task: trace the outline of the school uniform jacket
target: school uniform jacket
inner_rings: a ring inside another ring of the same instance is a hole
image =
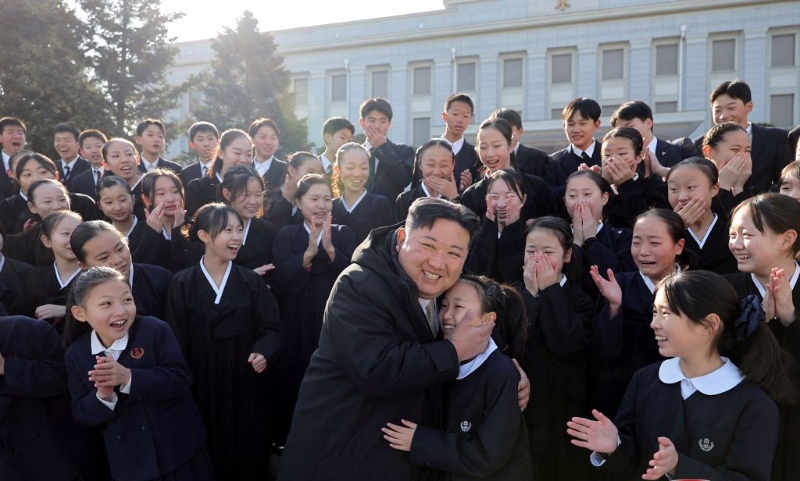
[[[549,155],[546,165],[544,178],[552,190],[555,197],[560,199],[564,196],[566,181],[567,177],[578,170],[580,164],[585,163],[590,166],[601,166],[602,159],[600,143],[595,140],[593,153],[588,161],[575,154],[570,144],[565,148]]]
[[[70,412],[70,400],[67,388],[67,374],[64,364],[64,353],[60,335],[49,324],[36,319],[20,316],[0,318],[0,354],[5,360],[4,374],[0,376],[0,458],[7,458],[0,468],[0,479],[71,481],[78,478],[82,471],[99,457],[102,466],[104,456],[102,445],[98,446],[92,441],[99,441],[99,436],[75,422]]]
[[[471,273],[483,275],[502,283],[518,282],[523,280],[523,271],[525,244],[525,221],[520,219],[509,225],[505,226],[500,236],[497,223],[490,219],[483,217],[478,235],[475,239],[469,254],[467,265]]]
[[[424,190],[420,187],[413,188],[398,195],[395,202],[394,222],[403,222],[406,218],[411,205],[417,198],[428,197]]]
[[[548,157],[546,153],[535,148],[524,145],[520,143],[515,154],[515,166],[516,170],[522,173],[544,178],[546,174],[546,166]]]
[[[166,160],[161,157],[155,162],[155,168],[170,170],[177,175],[181,174],[182,169],[181,165],[175,162]],[[148,171],[142,162],[138,162],[138,171],[141,175],[145,175]]]
[[[780,427],[778,431],[778,443],[772,468],[772,481],[790,481],[795,479],[800,471],[800,445],[797,441],[800,437],[800,408],[796,405],[779,404]],[[787,327],[780,322],[772,321],[767,324],[791,359],[796,390],[800,364],[800,316],[798,319]],[[729,274],[724,276],[734,287],[741,300],[749,295],[761,296],[750,274],[740,272],[733,274]],[[800,282],[798,282],[792,291],[792,296],[796,318],[800,313],[797,308],[800,304]]]
[[[17,193],[1,200],[0,201],[0,220],[5,228],[5,235],[19,234],[24,223],[23,215],[28,209],[26,200],[17,192]]]
[[[526,221],[533,218],[548,215],[556,215],[558,211],[557,205],[552,193],[546,182],[538,177],[530,175],[522,174],[525,184],[527,199],[522,209],[521,218]],[[481,218],[485,216],[487,208],[486,200],[487,190],[486,185],[489,180],[485,177],[464,191],[460,199],[461,203],[472,210],[477,215]]]
[[[666,141],[656,137],[656,157],[660,164],[665,167],[672,167],[684,159],[684,157],[681,148]]]
[[[87,170],[76,175],[70,183],[70,192],[82,194],[96,200],[97,198],[96,184],[92,168]]]
[[[191,181],[186,188],[185,203],[186,215],[188,219],[191,219],[199,208],[209,203],[217,202],[221,201],[221,194],[218,190],[221,183],[216,174],[212,174],[212,176],[208,176]],[[145,219],[139,219],[144,221]]]
[[[303,216],[299,209],[294,209],[294,205],[284,198],[280,190],[269,192],[265,198],[265,211],[264,218],[276,225],[279,229],[287,225],[296,224],[303,222]]]
[[[617,186],[618,195],[611,197],[605,209],[609,224],[618,227],[632,228],[635,218],[640,214],[651,208],[671,208],[668,199],[666,185],[660,176],[654,174],[647,177],[640,173],[635,179],[630,179]]]
[[[365,197],[361,200],[351,212],[348,212],[343,203],[341,197],[334,199],[332,203],[332,223],[345,225],[351,229],[355,235],[355,241],[356,245],[360,244],[368,236],[370,231],[375,228],[391,225],[395,223],[393,217],[392,210],[389,202],[385,197],[367,193]]]
[[[64,163],[61,159],[56,162],[57,170],[59,174],[59,179],[61,179],[63,184],[70,190],[71,183],[75,176],[87,170],[90,170],[91,166],[90,162],[82,157],[78,156],[77,160],[72,168],[68,177],[64,174]]]
[[[4,167],[4,165],[0,164],[0,199],[5,199],[11,196],[18,191],[18,187],[16,183],[13,179],[9,177]],[[1,158],[0,162],[2,162]]]
[[[288,165],[285,161],[280,160],[276,157],[273,157],[272,161],[268,170],[264,173],[263,177],[267,190],[270,191],[280,190],[284,182]],[[253,161],[252,167],[255,168],[255,161]]]
[[[652,315],[653,296],[638,271],[614,274],[622,290],[622,304],[616,317],[609,318],[608,303],[604,298],[600,299],[601,308],[593,327],[592,336],[590,384],[593,384],[590,405],[613,419],[621,401],[626,388],[636,370],[664,359],[658,350],[654,332],[650,326]]]
[[[4,256],[4,261],[2,269],[0,271],[0,304],[9,312],[12,305],[27,275],[34,267],[27,263],[14,260]]]
[[[62,288],[56,276],[54,265],[52,264],[36,267],[28,272],[23,285],[10,309],[10,313],[35,318],[36,307],[47,304],[66,306],[69,292],[69,284]],[[48,322],[56,326],[63,322],[63,318],[47,319]],[[63,324],[59,329],[63,329]]]
[[[730,390],[714,395],[707,395],[697,391],[684,400],[681,394],[681,383],[666,384],[659,379],[660,362],[639,370],[632,379],[614,422],[619,431],[620,445],[601,468],[612,470],[632,468],[630,475],[622,479],[640,480],[654,454],[659,449],[658,437],[667,437],[672,441],[679,456],[675,474],[671,479],[704,479],[724,481],[769,481],[771,460],[775,449],[778,414],[775,404],[761,389],[750,381],[744,380]]]
[[[630,272],[638,270],[631,254],[632,233],[630,229],[614,227],[604,223],[600,229],[593,238],[586,239],[580,248],[580,252],[573,252],[573,255],[580,253],[582,256],[581,260],[582,267],[581,286],[585,292],[595,298],[600,294],[589,273],[591,266],[596,265],[600,274],[605,274],[609,268],[615,273]]]
[[[180,172],[179,177],[184,187],[188,185],[192,180],[201,178],[202,170],[200,162],[197,161],[183,168]]]
[[[729,236],[728,233],[728,222],[726,218],[717,214],[717,220],[711,229],[705,242],[702,249],[687,228],[684,235],[685,243],[685,248],[693,252],[699,261],[695,268],[712,271],[720,275],[734,273],[738,273],[738,265],[736,259],[728,247]]]
[[[754,194],[769,191],[770,187],[779,181],[782,169],[793,159],[794,147],[789,145],[786,131],[778,128],[764,127],[752,124],[752,149],[751,153],[752,163],[752,174],[745,184],[745,189]]]
[[[386,481],[406,481],[410,479],[432,479],[436,474],[409,463],[407,453],[392,449],[379,433],[386,423],[413,419],[423,426],[439,426],[441,413],[440,384],[457,376],[459,364],[453,345],[432,334],[418,300],[416,286],[399,265],[396,252],[396,227],[387,227],[372,232],[369,243],[362,244],[355,252],[352,263],[337,279],[327,304],[318,349],[313,355],[301,388],[278,479],[284,481],[313,479],[320,481],[368,479],[379,478]]]
[[[532,480],[533,476],[528,439],[522,414],[519,410],[517,402],[517,389],[520,377],[510,358],[497,349],[493,351],[481,366],[461,380],[451,380],[442,386],[447,402],[444,412],[444,429],[434,426],[419,425],[415,432],[409,456],[410,462],[439,469],[449,473],[450,481],[471,480]]]
[[[97,390],[86,374],[93,369],[97,361],[91,351],[90,331],[72,344],[66,353],[65,361],[69,375],[69,390],[72,397],[72,412],[76,420],[84,425],[102,427],[109,461],[114,479],[129,481],[141,481],[154,479],[181,466],[203,447],[206,436],[200,416],[190,393],[191,375],[170,325],[154,317],[136,316],[128,332],[129,337],[126,350],[122,352],[117,362],[132,370],[130,395],[123,394],[116,388],[118,400],[114,409],[110,409],[97,398]]]
[[[152,316],[161,318],[165,312],[167,300],[167,293],[173,276],[171,272],[161,266],[135,263],[133,263],[134,274],[131,289],[137,309],[137,314],[144,316]]]
[[[414,159],[415,155],[413,148],[403,144],[395,144],[388,140],[378,148],[372,148],[370,162],[373,166],[377,158],[374,175],[369,178],[366,188],[368,192],[386,197],[388,199],[395,199],[409,184],[412,180]]]

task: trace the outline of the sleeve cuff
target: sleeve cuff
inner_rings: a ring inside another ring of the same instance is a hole
[[[99,396],[99,391],[96,395],[97,399],[104,405],[113,411],[115,408],[116,404],[118,400],[116,393],[112,393],[111,400],[107,401],[103,399]]]

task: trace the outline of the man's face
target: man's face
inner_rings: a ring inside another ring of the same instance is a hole
[[[362,129],[366,126],[376,129],[379,134],[386,137],[390,128],[391,122],[387,115],[377,110],[372,110],[366,114],[366,118],[358,119]]]
[[[461,273],[468,253],[470,238],[469,232],[455,221],[439,219],[434,222],[431,228],[419,228],[409,231],[402,229],[398,230],[397,246],[399,263],[408,276],[415,282],[419,297],[425,299],[435,299],[455,284]]]
[[[78,155],[79,147],[78,142],[74,135],[70,132],[57,132],[54,137],[54,148],[64,161],[71,161]]]
[[[3,149],[8,155],[13,155],[20,151],[24,147],[26,140],[25,132],[22,127],[14,125],[7,125],[0,134],[0,144],[2,144]]]
[[[752,111],[753,105],[751,101],[746,104],[741,100],[733,98],[726,94],[721,94],[711,104],[713,115],[713,120],[715,124],[726,122],[732,122],[736,123],[746,129],[748,125],[747,115]]]

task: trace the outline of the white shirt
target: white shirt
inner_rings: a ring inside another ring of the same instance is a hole
[[[10,155],[8,155],[4,150],[0,150],[1,153],[4,166],[4,171],[7,171],[6,172],[10,170],[10,164],[9,166],[10,160]]]
[[[319,156],[319,157],[323,167],[323,172],[327,173],[331,172],[331,167],[334,163],[328,159],[325,155],[324,153]]]
[[[496,344],[490,336],[489,343],[485,351],[469,361],[459,366],[459,373],[456,379],[459,380],[463,379],[479,368],[497,348]]]
[[[146,171],[146,172],[150,172],[154,169],[155,169],[157,165],[158,159],[154,162],[153,163],[149,162],[143,155],[140,158],[140,160]]]
[[[591,158],[593,156],[594,148],[595,150],[596,141],[593,140],[589,147],[585,150],[586,151],[580,149],[573,144],[571,144],[571,146],[573,153],[579,157],[581,157],[584,152]]]
[[[465,139],[463,135],[457,140],[455,142],[451,142],[446,138],[445,134],[441,134],[441,139],[446,141],[450,144],[453,151],[454,155],[457,155],[458,153],[464,145],[465,141]]]
[[[699,239],[691,228],[686,229],[692,237],[697,243],[700,248],[702,249],[711,232],[718,220],[718,215],[714,213],[713,219],[703,238]]]
[[[363,145],[368,152],[369,152],[371,157],[372,157],[372,150],[375,148],[368,142],[370,141],[365,141]],[[375,156],[374,159],[374,166],[375,172],[377,172],[377,168],[378,166],[379,160],[377,156]]]
[[[268,159],[262,162],[261,162],[256,159],[254,159],[253,165],[256,170],[259,174],[259,175],[264,176],[269,169],[274,158],[274,155]]]
[[[71,175],[77,161],[79,157],[77,154],[75,158],[68,162],[66,160],[62,159],[61,160],[62,166],[69,169],[69,174],[67,175]]]
[[[91,168],[93,180],[96,186],[98,182],[98,175],[97,175],[99,172],[99,177],[101,180],[104,174],[104,169],[103,167],[97,168],[93,167]]]
[[[656,156],[657,141],[657,137],[653,137],[648,145],[648,148],[653,155]]]
[[[91,351],[93,355],[105,354],[106,357],[110,357],[117,361],[124,350],[126,349],[129,337],[128,332],[122,338],[117,340],[108,348],[104,347],[95,331],[93,330],[90,337]],[[98,400],[113,411],[118,400],[116,393],[112,393],[111,400],[108,401],[101,399],[98,392],[97,396]],[[130,395],[130,389],[132,381],[132,373],[128,383],[120,386],[120,392]]]
[[[229,260],[225,273],[219,286],[216,285],[212,277],[205,267],[204,264],[204,255],[200,261],[200,268],[216,295],[214,302],[215,305],[220,303],[222,295],[229,277],[232,267],[233,263]]]
[[[706,395],[717,395],[729,391],[739,384],[744,378],[741,372],[729,359],[722,357],[723,365],[717,369],[707,374],[693,378],[687,378],[680,368],[680,358],[673,358],[663,361],[659,369],[659,379],[666,384],[681,383],[681,393],[684,400],[688,399],[691,395],[698,391]]]

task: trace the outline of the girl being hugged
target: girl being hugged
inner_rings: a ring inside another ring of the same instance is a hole
[[[800,203],[787,196],[776,194],[760,194],[741,203],[733,210],[729,235],[729,249],[736,258],[740,272],[725,276],[733,285],[740,298],[755,294],[761,299],[770,330],[774,333],[784,351],[789,354],[794,370],[793,375],[795,390],[798,390],[796,366],[800,364],[800,325],[796,306],[800,306],[800,269],[796,260],[800,250]],[[773,467],[773,480],[793,480],[800,467],[800,447],[797,442],[800,431],[800,409],[795,405],[780,402],[780,426],[778,446]]]
[[[571,220],[574,244],[580,248],[576,250],[583,255],[583,263],[586,270],[580,277],[579,282],[584,289],[593,296],[597,295],[596,287],[591,280],[588,270],[589,266],[596,265],[601,273],[611,269],[615,272],[627,272],[637,270],[631,254],[632,231],[624,227],[613,227],[604,222],[604,209],[613,194],[610,184],[599,174],[591,170],[580,170],[571,174],[566,180],[564,201],[567,212]]]
[[[663,478],[768,481],[775,448],[778,428],[778,411],[773,400],[785,400],[791,397],[784,356],[764,319],[764,314],[754,296],[740,300],[733,287],[723,277],[708,271],[699,270],[673,274],[661,281],[655,293],[651,324],[660,353],[669,359],[639,370],[632,379],[614,422],[597,409],[592,412],[594,419],[575,417],[567,425],[574,445],[592,450],[591,464],[619,473],[626,468],[634,470],[628,479],[658,480]]]
[[[596,266],[590,267],[590,274],[602,296],[600,313],[596,317],[592,335],[591,363],[592,369],[590,376],[591,404],[611,417],[616,413],[626,388],[636,370],[656,362],[663,360],[649,326],[652,316],[652,302],[655,286],[663,278],[681,269],[685,230],[683,221],[677,213],[668,209],[652,209],[638,216],[634,225],[631,252],[638,271],[614,274],[610,269],[606,271],[607,277],[603,277]]]
[[[503,282],[522,282],[522,273],[519,267],[523,262],[525,238],[525,223],[521,216],[523,207],[527,199],[523,175],[513,170],[509,169],[497,171],[489,175],[486,185],[487,190],[486,201],[487,211],[481,222],[481,228],[471,250],[467,264],[471,272],[485,275]]]
[[[222,197],[219,187],[227,171],[236,165],[253,165],[253,145],[251,137],[244,131],[239,129],[229,129],[220,136],[216,157],[206,177],[192,180],[186,187],[185,198],[185,205],[186,215],[192,219],[199,208],[209,203],[222,202]]]
[[[70,211],[55,211],[46,216],[42,224],[42,235],[40,241],[52,254],[55,260],[52,264],[34,268],[28,273],[24,283],[12,306],[11,313],[46,320],[56,327],[59,332],[63,331],[63,321],[66,314],[67,297],[70,284],[80,271],[78,260],[70,246],[70,238],[74,230],[81,222],[80,215]]]
[[[448,340],[456,325],[464,323],[474,326],[494,324],[493,333],[484,352],[461,366],[457,378],[443,385],[443,396],[447,401],[444,412],[445,431],[435,427],[421,426],[408,420],[401,420],[399,424],[389,423],[382,429],[385,438],[393,449],[410,452],[410,462],[446,471],[450,480],[484,479],[501,480],[533,479],[529,445],[522,414],[518,408],[516,391],[520,376],[511,357],[524,358],[526,335],[525,305],[515,289],[501,285],[483,276],[462,276],[459,281],[445,293],[439,314],[444,338]]]
[[[360,244],[369,234],[372,229],[394,224],[390,201],[381,195],[368,193],[365,187],[369,179],[369,153],[361,144],[350,142],[339,148],[336,155],[336,162],[333,168],[332,183],[334,198],[332,202],[332,220],[334,224],[346,225],[354,232],[356,244]]]
[[[595,302],[578,285],[581,269],[576,263],[570,226],[562,219],[555,217],[542,217],[534,220],[526,229],[525,241],[524,282],[520,290],[526,306],[528,326],[528,348],[523,365],[531,380],[531,401],[525,413],[530,442],[534,473],[533,479],[561,480],[568,481],[586,478],[588,471],[582,451],[570,445],[563,426],[575,413],[584,412],[588,414],[587,401],[587,361]]]
[[[223,204],[213,203],[200,207],[188,232],[191,240],[202,242],[205,254],[198,264],[176,273],[169,288],[166,319],[174,328],[194,378],[192,391],[209,434],[209,450],[218,475],[227,479],[252,479],[266,472],[272,428],[271,415],[264,406],[269,394],[264,371],[275,364],[283,336],[276,302],[269,289],[257,273],[233,263],[242,243],[243,221],[233,208]]]
[[[280,303],[285,337],[283,354],[280,364],[280,407],[278,417],[280,422],[277,441],[281,446],[287,435],[299,388],[312,354],[317,349],[326,302],[337,277],[349,264],[356,246],[354,232],[347,226],[332,224],[331,214],[332,196],[329,178],[319,174],[308,174],[300,180],[296,193],[296,204],[304,219],[303,224],[287,225],[280,230],[273,245],[275,264],[273,279],[276,295]]]
[[[638,130],[628,127],[622,127],[609,132],[604,136],[602,144],[602,161],[601,174],[617,194],[607,208],[609,223],[619,227],[630,227],[638,215],[651,208],[668,208],[669,204],[665,185],[661,177],[651,171],[649,164],[643,160],[648,156],[643,147],[643,139]]]
[[[146,222],[141,225],[142,233],[135,249],[131,249],[133,258],[136,262],[163,266],[174,272],[185,267],[183,262],[185,247],[181,233],[181,229],[185,221],[184,198],[184,189],[179,177],[170,170],[157,168],[144,175],[141,182],[142,192],[142,199],[145,205],[145,212]]]
[[[286,177],[280,189],[268,191],[268,200],[266,206],[265,218],[273,223],[279,228],[291,224],[299,224],[304,220],[295,203],[295,194],[297,190],[299,181],[307,174],[324,174],[322,163],[318,157],[309,152],[302,151],[292,154],[287,160],[287,166]]]
[[[70,246],[78,261],[79,266],[83,269],[102,266],[115,268],[127,279],[135,299],[137,311],[140,315],[162,318],[165,311],[167,293],[173,274],[164,267],[133,262],[127,239],[112,225],[104,221],[87,221],[77,226],[70,237]]]
[[[395,221],[399,222],[405,220],[411,205],[416,199],[421,197],[444,198],[452,201],[458,198],[459,194],[454,177],[455,157],[450,143],[443,139],[430,139],[417,149],[415,161],[415,170],[422,179],[418,187],[399,194],[395,202]]]
[[[696,156],[682,161],[671,168],[666,177],[669,201],[673,208],[682,218],[686,227],[685,248],[693,252],[699,260],[695,268],[708,270],[721,274],[736,272],[736,260],[725,247],[728,241],[727,234],[727,215],[714,213],[711,206],[720,190],[718,179],[717,169],[711,161]]]
[[[105,441],[107,455],[113,478],[125,481],[166,480],[214,480],[212,465],[204,446],[206,436],[199,413],[190,393],[191,376],[171,327],[155,317],[138,316],[132,294],[126,278],[116,270],[106,267],[93,267],[84,272],[76,279],[72,294],[74,303],[65,333],[66,339],[72,339],[65,357],[73,415],[83,425],[101,427]],[[73,333],[82,322],[88,324],[92,330],[76,338]]]
[[[221,185],[224,202],[229,205],[237,212],[244,222],[241,247],[234,261],[238,265],[254,270],[266,281],[271,281],[270,272],[274,269],[273,258],[273,243],[279,228],[273,223],[262,218],[266,186],[263,177],[257,173],[254,168],[247,166],[236,166],[227,172]]]
[[[482,122],[477,134],[476,149],[484,168],[484,178],[473,184],[464,191],[461,197],[461,203],[469,208],[481,218],[486,215],[487,207],[486,202],[488,177],[499,170],[513,169],[512,157],[513,153],[512,142],[512,127],[505,119],[493,118]],[[526,202],[521,215],[523,221],[533,218],[546,215],[555,215],[557,211],[557,205],[549,186],[544,180],[537,176],[522,174],[525,184]]]

